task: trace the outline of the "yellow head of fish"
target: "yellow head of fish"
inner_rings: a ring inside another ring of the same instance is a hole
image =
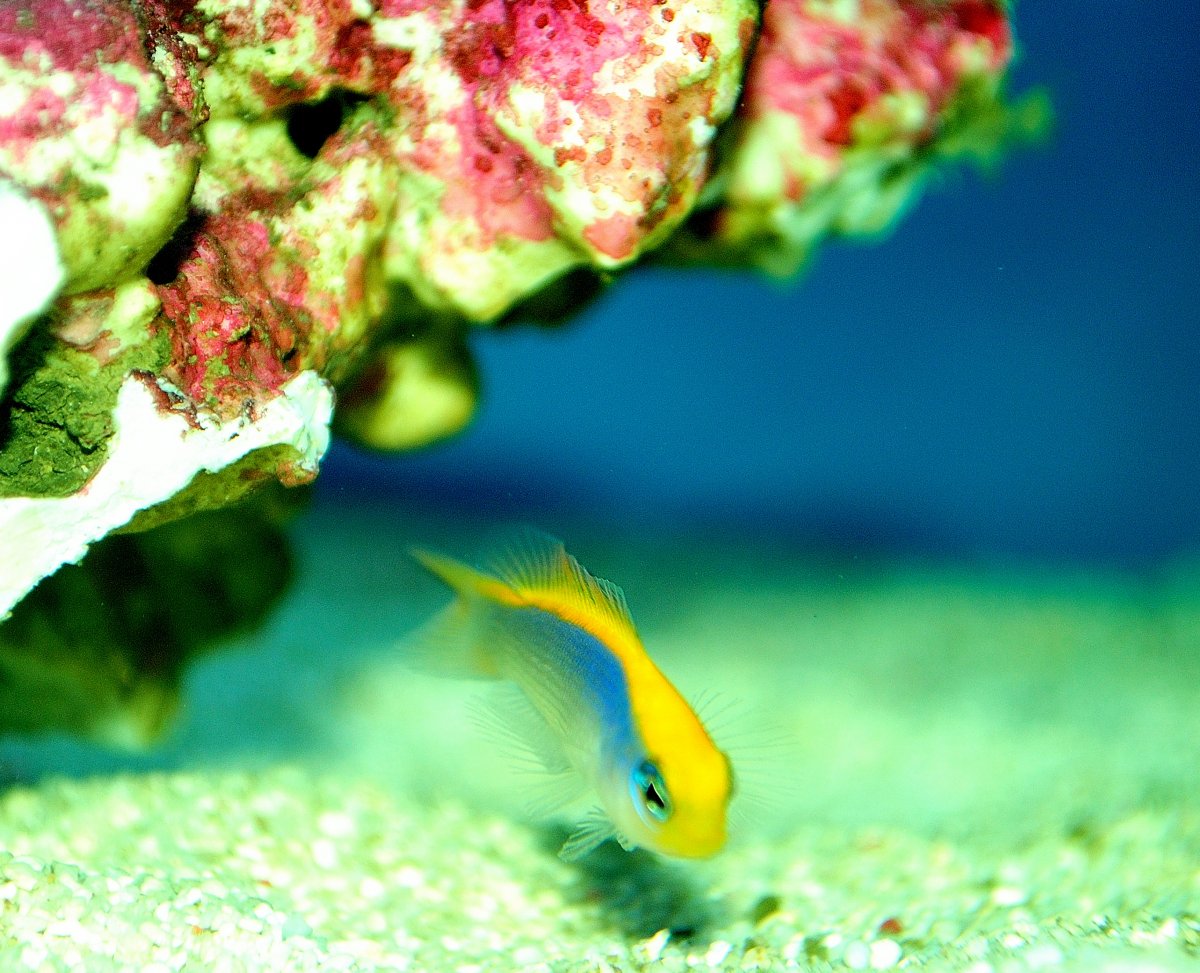
[[[604,802],[620,836],[630,845],[644,847],[662,854],[688,858],[708,857],[718,852],[725,844],[727,811],[733,785],[730,763],[725,754],[708,741],[702,746],[688,751],[665,751],[658,757],[648,753],[628,766],[622,786],[616,784]]]

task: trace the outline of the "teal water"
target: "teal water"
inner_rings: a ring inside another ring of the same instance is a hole
[[[731,735],[785,737],[783,746],[746,746],[747,776],[776,828],[795,822],[902,825],[947,834],[987,828],[1012,833],[1116,813],[1149,800],[1200,793],[1200,571],[1186,561],[1156,575],[1006,570],[836,557],[738,537],[662,536],[577,524],[564,538],[585,567],[623,586],[647,649],[691,699],[716,691],[733,705]],[[470,723],[470,706],[488,684],[440,679],[407,669],[397,648],[400,638],[444,603],[447,594],[406,556],[412,543],[463,552],[491,525],[406,519],[392,508],[344,507],[321,501],[292,527],[300,571],[295,587],[264,628],[195,663],[186,680],[181,716],[164,743],[145,755],[128,755],[61,738],[4,740],[0,755],[11,776],[132,769],[256,766],[290,760],[354,771],[400,792],[430,797],[452,795],[517,814],[522,804],[509,759]]]

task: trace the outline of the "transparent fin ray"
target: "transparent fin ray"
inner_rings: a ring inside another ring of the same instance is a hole
[[[554,775],[566,774],[572,768],[559,740],[550,727],[516,685],[508,684],[469,701],[469,716],[473,724],[508,757],[521,766]]]
[[[632,634],[634,627],[623,592],[617,585],[592,575],[568,552],[560,541],[531,527],[510,529],[482,562],[483,570],[519,594],[548,596],[592,615],[599,615],[615,626]]]
[[[566,861],[574,861],[585,856],[605,841],[617,836],[613,825],[599,808],[594,808],[577,824],[575,829],[565,842],[559,851],[559,857]]]
[[[514,685],[502,685],[468,702],[468,714],[472,724],[505,756],[521,779],[520,785],[525,796],[524,811],[531,819],[540,820],[578,804],[587,792],[586,782],[571,763],[558,738],[522,692]]]
[[[584,799],[588,792],[584,779],[572,770],[561,774],[549,775],[533,780],[527,789],[526,800],[524,807],[526,813],[532,820],[544,820],[578,804]]]
[[[469,679],[492,679],[499,678],[494,663],[483,648],[484,621],[480,616],[480,606],[460,598],[401,640],[399,651],[406,665],[416,670],[442,676]]]

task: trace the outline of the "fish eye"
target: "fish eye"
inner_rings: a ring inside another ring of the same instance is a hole
[[[631,789],[635,798],[635,803],[640,813],[656,822],[665,822],[670,817],[672,810],[671,801],[664,781],[660,772],[655,765],[647,759],[635,766],[631,774]]]

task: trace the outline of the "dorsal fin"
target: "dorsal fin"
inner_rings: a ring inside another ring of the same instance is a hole
[[[544,608],[558,609],[561,614],[580,624],[590,618],[636,639],[636,633],[623,592],[617,585],[592,575],[568,552],[558,539],[530,527],[523,527],[506,533],[501,542],[491,549],[481,565],[482,570],[507,586],[520,598]]]

